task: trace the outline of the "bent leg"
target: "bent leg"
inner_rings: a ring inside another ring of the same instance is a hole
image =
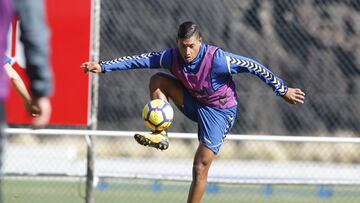
[[[157,73],[151,77],[149,86],[151,99],[160,99],[165,100],[167,101],[169,97],[177,106],[182,106],[183,104],[184,97],[183,88],[182,84],[175,78],[170,75],[164,73],[158,72],[160,73]]]
[[[189,191],[187,203],[199,203],[205,190],[207,182],[208,172],[212,162],[215,156],[215,153],[208,148],[200,144],[195,155],[193,165],[193,177],[190,189]]]
[[[159,72],[151,77],[149,86],[151,99],[161,99],[167,101],[169,97],[178,107],[183,105],[184,95],[183,91],[183,87],[179,81],[175,78],[170,75],[163,73]],[[169,146],[168,138],[165,130],[160,132],[156,131],[149,133],[136,133],[134,136],[135,140],[140,144],[144,146],[148,146],[156,148],[162,150],[166,150]]]

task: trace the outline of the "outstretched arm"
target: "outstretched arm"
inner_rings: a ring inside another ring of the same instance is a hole
[[[160,67],[168,68],[167,65],[168,61],[170,58],[167,50],[160,52],[152,52],[139,55],[131,56],[127,56],[107,61],[91,62],[86,62],[82,63],[80,67],[84,69],[84,73],[92,72],[93,73],[98,73],[102,72],[103,73],[120,70],[138,69],[143,68],[162,68]]]
[[[279,96],[283,97],[286,102],[293,104],[304,103],[305,93],[301,89],[297,88],[291,88],[286,86],[282,79],[278,77],[271,71],[268,68],[254,60],[241,56],[226,52],[221,51],[217,53],[219,58],[224,60],[218,60],[222,63],[226,63],[228,70],[230,74],[234,74],[243,72],[247,72],[253,74],[257,76],[267,84],[272,87],[273,91]]]
[[[229,53],[226,53],[226,59],[230,67],[231,74],[234,74],[243,72],[247,72],[253,74],[257,76],[263,81],[271,87],[272,87],[273,91],[279,96],[283,96],[287,93],[288,89],[288,88],[283,81],[283,80],[276,76],[273,72],[263,65],[254,60],[241,56]]]

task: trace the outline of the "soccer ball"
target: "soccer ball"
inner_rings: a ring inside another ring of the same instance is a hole
[[[154,131],[161,131],[167,129],[171,124],[173,120],[174,114],[173,108],[172,108],[168,102],[160,99],[155,99],[147,103],[143,109],[142,116],[147,127]]]

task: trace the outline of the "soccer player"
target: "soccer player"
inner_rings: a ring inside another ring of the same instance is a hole
[[[161,99],[166,100],[171,99],[180,110],[190,119],[198,123],[198,135],[199,145],[194,157],[193,168],[193,178],[188,197],[188,203],[195,203],[200,202],[206,186],[208,171],[215,156],[218,152],[227,134],[234,124],[236,114],[237,102],[235,85],[231,76],[238,73],[250,73],[257,76],[272,88],[275,93],[290,104],[304,104],[305,94],[301,89],[287,87],[284,82],[263,65],[251,59],[238,55],[226,52],[217,47],[203,43],[202,37],[198,26],[192,22],[184,22],[179,27],[177,37],[177,47],[166,49],[160,52],[154,52],[133,56],[122,57],[113,60],[96,62],[86,62],[81,65],[85,73],[91,72],[96,73],[105,73],[118,70],[127,70],[139,68],[166,68],[173,74],[158,73],[152,76],[149,86],[151,99]],[[168,148],[168,139],[165,132],[154,132],[145,134],[135,134],[135,140],[142,145],[147,145],[164,150]]]
[[[49,66],[49,47],[48,43],[49,35],[49,30],[45,21],[44,4],[43,0],[28,1],[18,0],[1,0],[0,3],[1,18],[0,49],[0,61],[5,58],[4,54],[6,47],[6,38],[11,19],[15,16],[19,17],[20,23],[21,35],[20,39],[24,46],[24,51],[26,62],[26,71],[30,81],[30,91],[33,98],[31,106],[35,107],[36,106],[38,110],[38,116],[33,119],[32,126],[34,128],[42,128],[48,123],[51,113],[51,106],[49,97],[52,92],[52,75]],[[3,103],[8,91],[8,78],[4,68],[0,68],[0,102]],[[4,117],[4,113],[1,112],[0,117]],[[4,107],[1,103],[0,109]]]

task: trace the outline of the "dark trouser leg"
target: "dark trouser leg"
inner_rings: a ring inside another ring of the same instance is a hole
[[[3,201],[3,195],[4,195],[2,190],[3,178],[3,162],[2,164],[3,158],[3,150],[5,135],[3,129],[4,131],[5,121],[5,117],[4,102],[2,101],[0,101],[0,203],[4,202]]]

